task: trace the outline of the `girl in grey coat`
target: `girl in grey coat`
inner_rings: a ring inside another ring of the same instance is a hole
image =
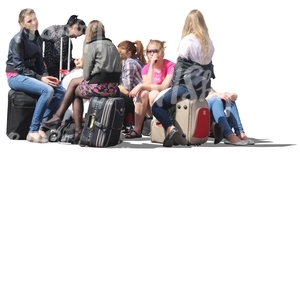
[[[50,120],[42,124],[45,127],[51,129],[57,129],[61,124],[62,117],[72,102],[73,104],[74,119],[76,128],[74,144],[79,142],[82,127],[83,107],[83,99],[88,99],[92,97],[114,97],[119,96],[119,84],[121,73],[121,63],[119,54],[117,48],[112,42],[111,40],[105,37],[105,31],[104,26],[99,20],[92,20],[86,28],[82,62],[83,64],[83,77],[75,78],[71,80],[61,106]]]

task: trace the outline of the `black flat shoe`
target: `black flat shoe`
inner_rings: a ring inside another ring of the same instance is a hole
[[[166,147],[172,147],[174,143],[174,142],[179,135],[179,132],[177,128],[173,128],[166,137],[163,142],[163,146]]]
[[[61,125],[61,121],[59,118],[58,120],[51,122],[43,122],[42,121],[41,126],[49,129],[52,130],[59,129],[57,128]]]
[[[47,128],[51,130],[54,129],[54,130],[61,126],[61,119],[59,115],[55,113],[54,116],[56,116],[59,118],[55,121],[49,122],[43,122],[42,121],[41,126]]]
[[[215,126],[214,131],[215,129],[215,135],[214,144],[216,144],[220,143],[223,139],[223,132],[224,128],[222,124],[218,123],[216,123]]]

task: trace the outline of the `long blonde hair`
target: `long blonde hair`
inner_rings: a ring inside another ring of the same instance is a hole
[[[208,54],[210,49],[208,29],[203,16],[201,12],[199,10],[195,9],[191,11],[190,11],[185,20],[185,22],[182,31],[182,38],[188,35],[189,34],[193,33],[199,40],[203,50],[204,56],[205,58]]]

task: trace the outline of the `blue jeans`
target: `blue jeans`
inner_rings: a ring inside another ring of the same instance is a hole
[[[12,77],[8,80],[8,84],[11,89],[33,94],[40,95],[37,102],[33,115],[30,127],[29,128],[29,132],[37,132],[41,127],[41,122],[46,121],[55,113],[61,104],[66,90],[59,84],[58,87],[54,88],[41,81],[34,78],[18,74]]]
[[[227,113],[227,118],[229,122],[229,125],[233,128],[236,135],[240,135],[239,134],[244,132],[244,131],[240,118],[237,106],[235,101],[233,101],[229,103],[226,103],[226,107],[223,107],[226,109]],[[224,101],[223,102],[224,104]]]
[[[214,96],[207,100],[208,106],[211,112],[211,117],[212,115],[211,121],[213,122],[217,122],[223,125],[224,129],[223,134],[225,138],[231,134],[233,133],[232,128],[233,127],[235,132],[237,135],[244,131],[242,125],[239,115],[237,107],[235,102],[227,103],[223,103],[222,99],[217,96]],[[225,114],[224,109],[226,109],[228,113],[228,119]]]
[[[165,130],[166,129],[173,124],[167,112],[167,110],[176,105],[177,102],[182,98],[188,98],[189,96],[189,92],[187,87],[183,85],[177,85],[172,87],[164,94],[155,101],[151,108],[152,113],[155,118],[161,123]]]
[[[158,97],[152,106],[151,109],[153,115],[162,125],[166,130],[169,126],[173,125],[168,113],[167,114],[167,110],[176,105],[176,103],[182,99],[199,99],[200,102],[205,100],[201,100],[202,94],[201,91],[199,95],[193,88],[189,89],[188,86],[180,84],[181,85],[176,85],[168,89],[166,93],[161,96],[158,95]]]

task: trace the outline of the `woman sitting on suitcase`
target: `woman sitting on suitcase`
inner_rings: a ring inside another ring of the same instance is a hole
[[[163,147],[172,147],[174,142],[179,135],[179,131],[174,126],[167,112],[167,110],[176,105],[177,101],[184,97],[190,99],[194,98],[203,99],[206,97],[206,86],[204,86],[204,90],[197,86],[201,87],[205,80],[205,85],[210,86],[210,75],[203,81],[195,82],[203,75],[194,77],[194,81],[192,75],[195,73],[191,72],[191,81],[186,80],[190,77],[185,77],[185,73],[180,70],[191,70],[197,73],[194,75],[198,75],[198,70],[204,70],[204,74],[213,74],[212,58],[214,53],[214,47],[209,35],[207,27],[202,13],[198,10],[193,10],[187,15],[182,32],[182,38],[179,45],[178,52],[178,58],[175,67],[174,76],[172,82],[172,87],[163,94],[158,96],[151,108],[153,116],[160,122],[166,131],[166,137],[163,143]]]
[[[163,90],[170,87],[174,71],[174,62],[173,62],[164,58],[165,41],[151,40],[146,47],[146,51],[148,59],[148,63],[142,69],[143,82],[137,85],[130,91],[129,96],[134,97],[135,105],[135,124],[133,129],[124,137],[129,139],[142,137],[142,129],[146,113],[151,114],[150,107],[157,95]]]
[[[82,128],[83,106],[83,99],[88,99],[92,97],[112,97],[119,96],[119,84],[121,73],[121,62],[117,47],[113,44],[111,40],[105,37],[105,31],[104,26],[99,20],[94,20],[89,23],[86,29],[85,35],[83,57],[83,76],[71,80],[62,103],[60,107],[49,121],[43,123],[42,126],[51,129],[56,129],[61,125],[61,121],[68,107],[73,103],[73,114],[76,128],[74,144],[78,144],[80,137]]]
[[[48,119],[48,116],[53,114],[59,106],[65,93],[65,89],[58,83],[58,79],[48,75],[47,71],[44,65],[42,53],[42,40],[38,31],[38,21],[35,13],[33,9],[27,8],[20,11],[18,21],[20,25],[20,30],[11,40],[9,45],[8,58],[6,62],[6,72],[8,80],[8,84],[11,89],[37,95],[40,95],[37,102],[26,139],[30,142],[46,143],[48,141],[41,126],[41,122]]]
[[[130,91],[137,85],[143,81],[142,76],[142,69],[146,63],[144,55],[144,47],[141,41],[137,40],[134,43],[128,40],[124,40],[118,44],[118,49],[122,63],[122,73],[119,87],[120,91],[120,97],[124,98],[125,106],[124,129],[125,134],[129,132],[134,123],[134,105],[133,98],[129,96]]]

